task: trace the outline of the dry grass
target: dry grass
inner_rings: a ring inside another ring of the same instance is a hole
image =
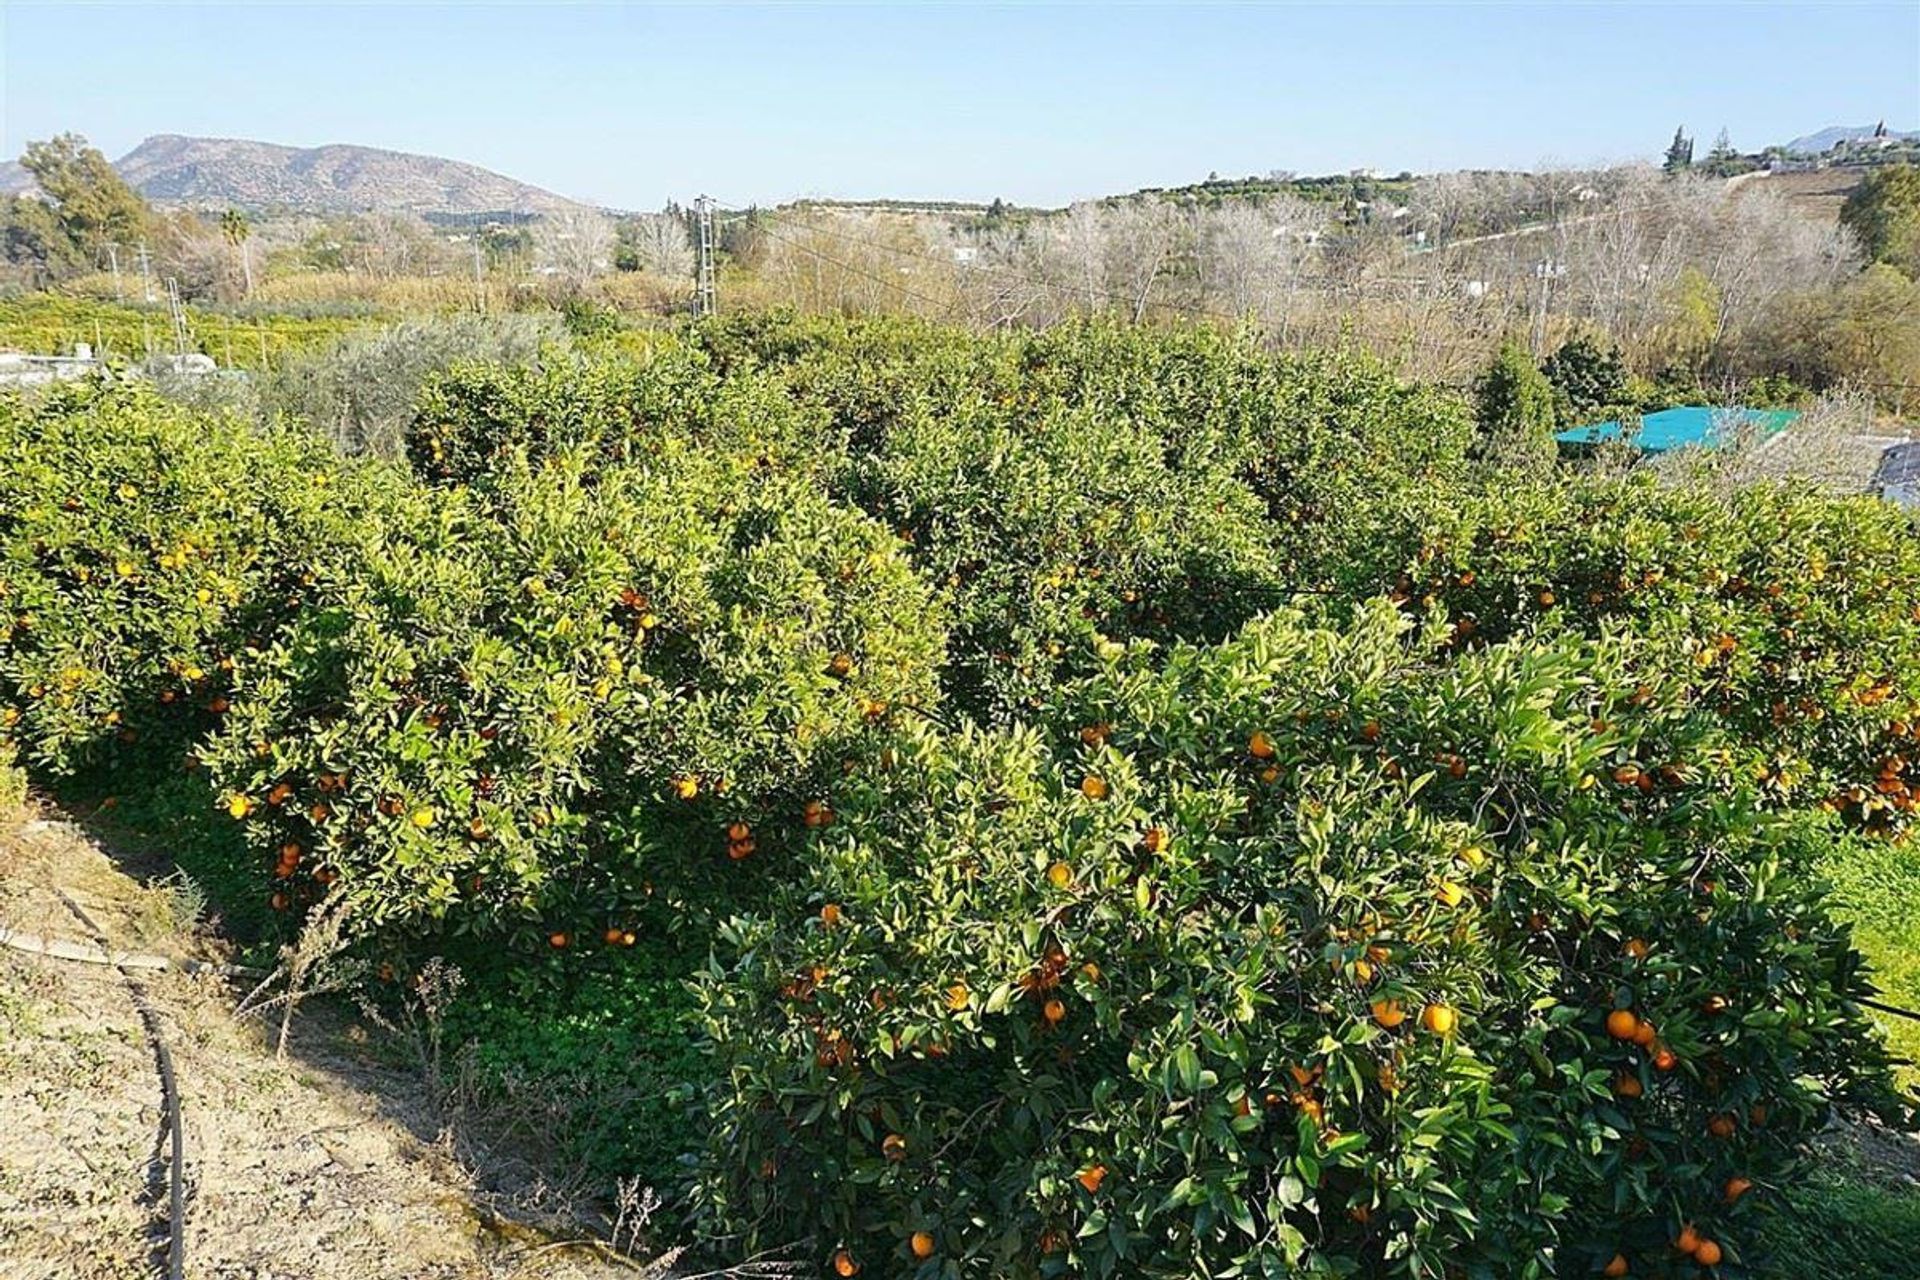
[[[489,1191],[444,1140],[442,1112],[414,1072],[381,1063],[376,1033],[338,1010],[303,1011],[293,1035],[294,1058],[279,1065],[257,1026],[232,1017],[233,991],[219,981],[165,973],[143,980],[176,1060],[186,1121],[190,1187],[187,1256],[195,1276],[353,1280],[398,1276],[428,1280],[578,1280],[635,1273],[639,1265],[614,1255],[574,1220],[560,1239],[504,1195]],[[0,1188],[0,1280],[132,1280],[153,1275],[165,1206],[153,1177],[162,1097],[151,1048],[121,974],[107,966],[54,962],[0,949]],[[194,917],[194,895],[177,881],[139,881],[72,825],[34,823],[0,840],[0,924],[73,942],[86,937],[53,890],[76,900],[118,946],[131,941],[176,958],[209,958],[210,940],[183,925]]]

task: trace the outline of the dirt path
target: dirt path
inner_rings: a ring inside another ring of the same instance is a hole
[[[171,1048],[181,1093],[187,1163],[186,1274],[194,1280],[467,1280],[571,1280],[634,1275],[640,1270],[507,1219],[438,1145],[417,1135],[433,1133],[417,1078],[378,1061],[366,1032],[344,1016],[304,1030],[297,1059],[276,1063],[257,1026],[232,1019],[235,993],[221,977],[165,971],[138,976]],[[126,981],[115,967],[28,955],[0,946],[0,1280],[138,1280],[166,1274],[168,1232],[163,1095],[154,1051]],[[192,892],[137,878],[69,823],[39,820],[13,824],[0,838],[0,928],[83,946],[92,940],[60,895],[79,905],[118,949],[207,961],[224,959],[195,926]]]

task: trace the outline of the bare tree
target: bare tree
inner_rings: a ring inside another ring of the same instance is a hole
[[[539,273],[556,278],[577,288],[611,268],[615,242],[613,227],[609,219],[594,211],[583,209],[566,209],[545,214],[532,230],[535,267]]]
[[[1131,319],[1138,324],[1148,312],[1156,285],[1172,260],[1186,224],[1177,206],[1153,196],[1130,200],[1105,212],[1103,234],[1104,263],[1110,296],[1127,306]]]
[[[628,223],[626,237],[641,270],[660,276],[678,279],[691,277],[694,270],[694,252],[687,233],[684,219],[673,213],[639,215]]]
[[[1282,322],[1292,312],[1308,261],[1325,229],[1324,213],[1303,201],[1284,196],[1259,204],[1231,203],[1200,213],[1195,222],[1195,254],[1202,299],[1207,307],[1239,316],[1250,316],[1269,323]]]

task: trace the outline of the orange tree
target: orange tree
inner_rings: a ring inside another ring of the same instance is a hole
[[[416,491],[388,509],[384,533],[291,624],[240,664],[231,715],[204,751],[224,808],[243,826],[278,906],[293,909],[338,883],[370,923],[396,938],[424,928],[506,932],[529,949],[633,944],[637,920],[699,915],[771,864],[807,822],[806,802],[859,739],[899,709],[931,706],[943,635],[931,601],[885,529],[779,473],[671,438],[643,465],[589,465],[571,456],[496,464],[483,487]]]
[[[426,382],[405,440],[406,455],[418,475],[432,483],[461,484],[483,479],[494,466],[521,454],[536,461],[555,453],[583,448],[610,462],[643,459],[659,448],[666,435],[691,438],[707,448],[776,459],[784,466],[806,471],[831,444],[819,415],[803,413],[775,382],[746,376],[721,378],[705,354],[681,341],[664,340],[636,355],[570,356],[552,353],[544,363],[527,366],[467,364]]]
[[[1027,712],[1087,649],[1092,635],[1218,638],[1295,587],[1380,578],[1394,561],[1379,522],[1401,510],[1388,496],[1458,478],[1471,429],[1461,407],[1444,397],[1402,385],[1380,364],[1359,356],[1280,360],[1247,339],[1199,328],[1158,334],[1095,321],[1045,334],[987,338],[924,323],[754,316],[700,325],[681,343],[662,343],[644,362],[563,364],[535,373],[465,369],[425,397],[409,450],[422,475],[458,482],[476,480],[506,446],[541,451],[579,442],[616,461],[644,452],[662,422],[672,422],[715,447],[747,450],[818,478],[832,497],[851,502],[900,532],[920,573],[950,597],[955,641],[945,686],[959,708],[1000,721]]]
[[[66,386],[35,400],[0,399],[0,697],[0,734],[15,740],[32,766],[55,775],[125,757],[150,762],[161,748],[178,752],[218,722],[229,706],[235,661],[248,639],[269,633],[300,609],[313,573],[402,479],[374,468],[343,470],[324,445],[302,433],[191,412],[135,386],[88,383]]]
[[[922,734],[883,752],[826,797],[837,814],[778,903],[728,925],[729,955],[703,975],[704,1016],[718,1061],[701,1195],[706,1229],[751,1250],[800,1244],[841,1275],[1002,1276],[1423,1275],[1661,1274],[1744,1252],[1745,1216],[1837,1102],[1875,1097],[1882,1059],[1853,996],[1867,989],[1844,932],[1828,920],[1810,874],[1820,821],[1769,819],[1685,689],[1624,639],[1516,641],[1447,660],[1444,620],[1417,630],[1376,601],[1349,631],[1319,630],[1281,613],[1220,647],[1129,648],[1098,675],[1062,691],[1037,727]]]
[[[1422,544],[1409,560],[1398,594],[1410,602],[1439,601],[1460,618],[1461,636],[1469,645],[1536,627],[1568,627],[1590,634],[1621,628],[1645,637],[1702,708],[1714,714],[1745,749],[1743,760],[1772,806],[1826,804],[1867,830],[1897,833],[1911,827],[1920,808],[1920,543],[1911,517],[1887,503],[1776,486],[1753,486],[1728,494],[1641,479],[1514,487],[1476,499],[1438,504],[1419,522]]]

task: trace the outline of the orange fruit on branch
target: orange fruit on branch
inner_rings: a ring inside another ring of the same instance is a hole
[[[1370,1008],[1374,1020],[1382,1027],[1391,1030],[1397,1028],[1406,1020],[1407,1015],[1399,1000],[1383,999],[1371,1003]]]

